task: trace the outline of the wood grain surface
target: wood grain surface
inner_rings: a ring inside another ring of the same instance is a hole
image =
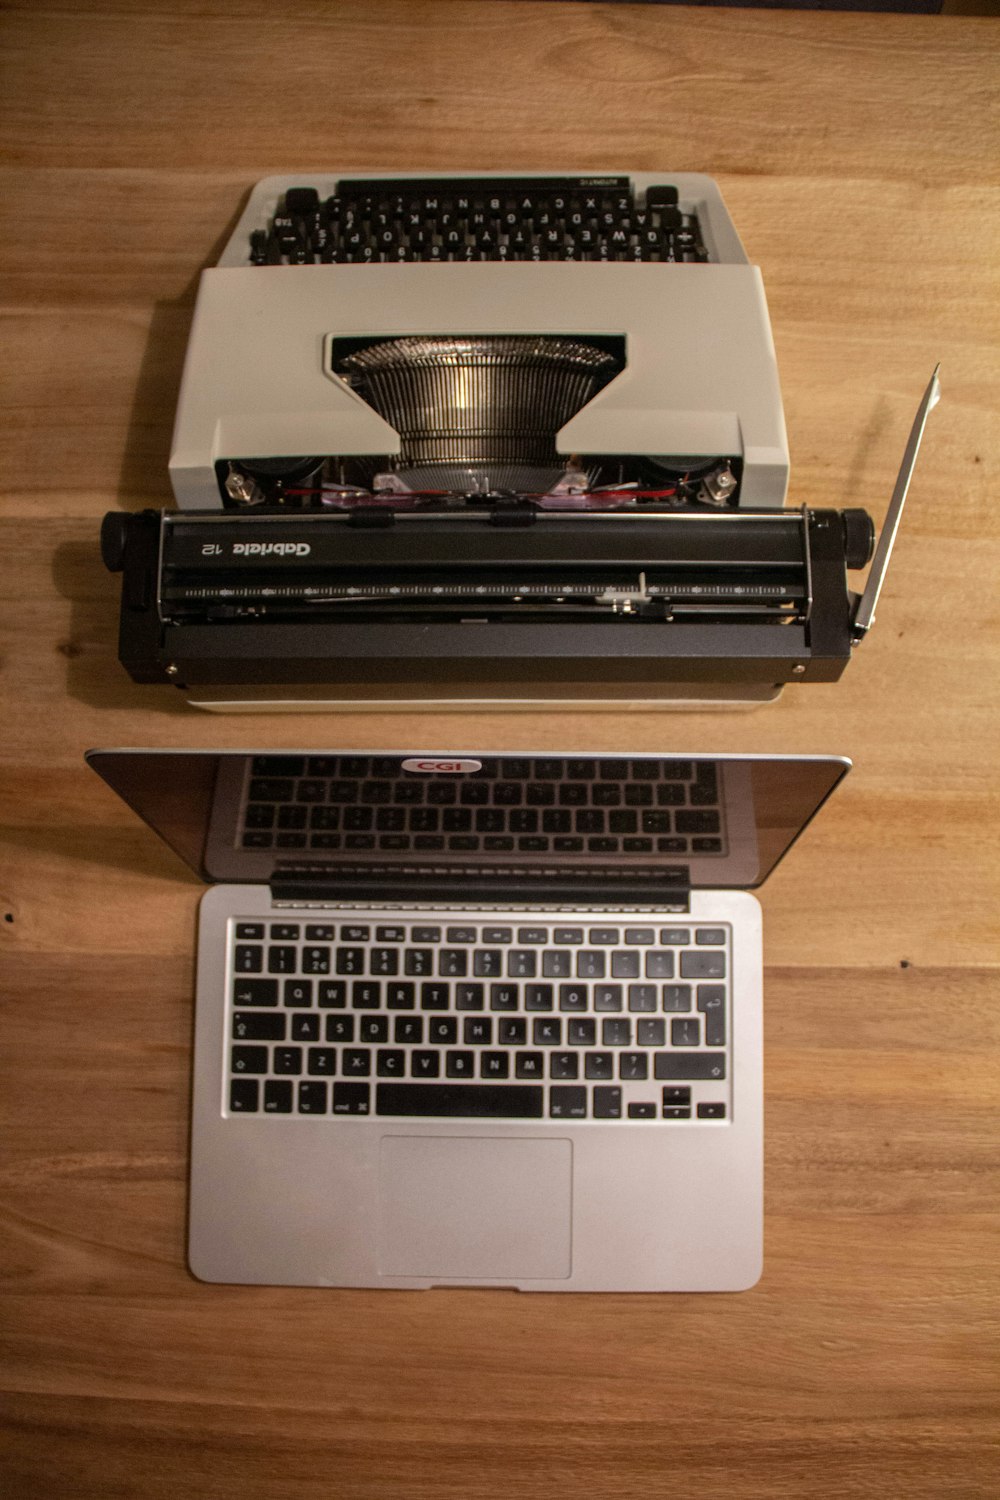
[[[991,20],[527,3],[114,0],[82,6],[35,0],[0,13],[3,301],[0,649],[3,704],[0,901],[3,1478],[12,1500],[129,1497],[517,1500],[539,1497],[979,1497],[997,1493],[998,914],[998,276],[998,25]],[[875,630],[838,685],[788,689],[779,704],[747,714],[363,715],[222,719],[191,712],[170,690],[134,687],[115,661],[117,583],[102,571],[95,540],[103,511],[169,503],[166,456],[198,271],[216,257],[251,185],[266,173],[343,167],[700,170],[716,177],[768,292],[792,451],[791,504],[864,505],[881,519],[915,405],[937,359],[943,380]],[[203,1287],[184,1268],[185,1197],[194,926],[199,887],[82,765],[89,745],[235,746],[293,746],[839,752],[856,760],[846,785],[764,890],[766,961],[766,1273],[741,1296],[525,1296],[496,1292],[372,1293]]]

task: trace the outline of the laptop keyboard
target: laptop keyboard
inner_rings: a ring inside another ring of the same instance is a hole
[[[475,776],[399,776],[400,758],[369,756],[257,756],[249,768],[239,841],[244,849],[329,852],[378,850],[391,854],[475,853],[486,854],[720,855],[725,852],[723,817],[716,766],[712,762],[521,758],[486,759]]]
[[[304,917],[231,920],[226,1095],[228,1114],[583,1120],[725,1120],[730,1112],[730,1009],[731,933],[728,925],[678,920],[672,925],[633,914],[615,919],[511,913],[485,919],[412,920],[392,913],[329,918],[315,910]]]
[[[709,258],[696,215],[680,209],[677,188],[668,184],[649,186],[640,201],[627,177],[596,179],[401,179],[341,180],[334,195],[322,198],[314,185],[290,186],[267,228],[251,232],[248,258],[253,265],[336,263],[472,262],[487,261],[707,262]]]

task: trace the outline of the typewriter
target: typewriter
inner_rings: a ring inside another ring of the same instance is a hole
[[[788,457],[778,378],[760,272],[748,262],[715,183],[705,176],[412,176],[270,178],[256,186],[217,266],[202,273],[169,461],[178,510],[106,516],[101,543],[107,567],[123,573],[119,658],[137,682],[172,682],[206,708],[456,705],[521,707],[767,701],[787,682],[837,679],[867,624],[846,575],[872,559],[873,527],[864,511],[785,511]]]

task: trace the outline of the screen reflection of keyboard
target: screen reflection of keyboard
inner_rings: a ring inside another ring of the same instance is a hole
[[[399,776],[399,761],[383,757],[255,756],[247,784],[240,839],[246,849],[481,854],[719,855],[725,850],[717,770],[711,762],[535,759],[484,760],[476,776]]]

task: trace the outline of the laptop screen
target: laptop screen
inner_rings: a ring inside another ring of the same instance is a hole
[[[366,885],[430,880],[460,894],[467,888],[563,882],[602,890],[626,883],[650,888],[753,887],[763,881],[850,767],[838,757],[729,757],[583,754],[385,753],[338,751],[193,752],[95,749],[86,756],[92,767],[205,881]]]

